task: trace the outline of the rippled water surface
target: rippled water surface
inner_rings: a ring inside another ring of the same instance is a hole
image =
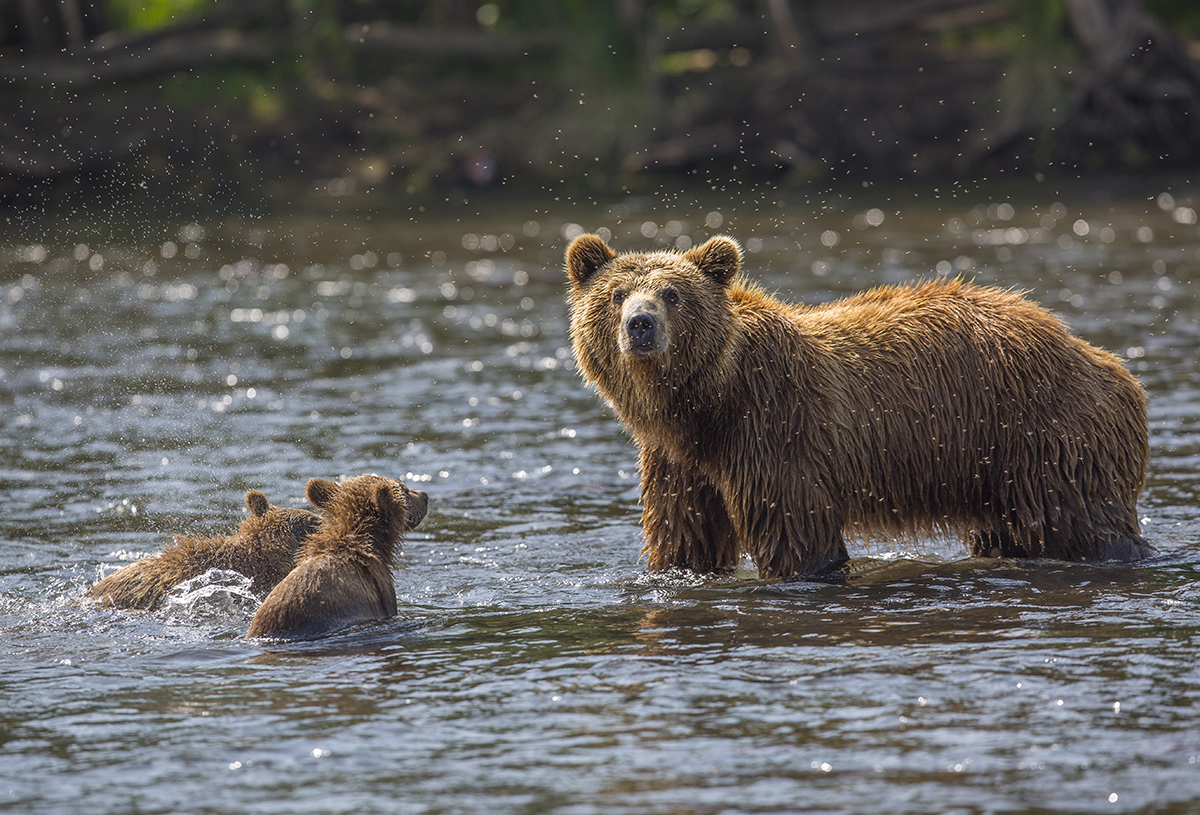
[[[1200,316],[1194,270],[1200,267],[1199,193],[1176,183],[1145,190],[1045,184],[998,192],[956,189],[810,193],[744,189],[572,202],[568,198],[449,200],[427,208],[306,202],[298,212],[169,220],[107,210],[58,219],[17,214],[0,227],[0,803],[17,812],[463,813],[1000,812],[1195,812],[1200,810]],[[743,240],[749,271],[785,297],[815,302],[872,285],[942,273],[1027,289],[1088,340],[1124,354],[1150,394],[1152,465],[1141,506],[1145,535],[1163,554],[1139,568],[973,561],[954,542],[858,543],[853,577],[844,583],[760,582],[750,567],[724,578],[647,577],[639,560],[636,453],[612,415],[577,379],[567,341],[560,256],[579,228],[608,230],[618,249],[689,245],[721,231]],[[144,614],[89,608],[79,598],[91,582],[183,533],[225,533],[240,521],[246,489],[261,488],[275,504],[302,506],[305,481],[369,472],[395,476],[430,493],[430,515],[407,542],[396,577],[400,616],[307,645],[268,647],[242,639],[257,602],[232,576],[213,575],[175,591],[166,609]]]

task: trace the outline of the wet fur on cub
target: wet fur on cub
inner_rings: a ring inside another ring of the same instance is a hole
[[[741,249],[731,238],[717,237],[689,251],[616,254],[596,235],[574,239],[566,254],[572,344],[583,377],[611,404],[639,447],[645,547],[649,569],[729,570],[747,552],[765,578],[820,574],[847,561],[844,536],[891,538],[940,532],[961,535],[973,555],[1062,559],[1071,561],[1138,560],[1155,552],[1139,533],[1136,506],[1149,456],[1144,390],[1116,357],[1070,335],[1058,318],[1016,293],[955,280],[882,287],[819,306],[792,305],[769,295],[740,275]]]
[[[271,506],[262,491],[249,490],[244,498],[251,514],[233,535],[209,537],[177,537],[160,552],[125,566],[89,588],[83,597],[104,606],[137,610],[149,610],[160,606],[166,593],[184,581],[197,577],[212,569],[232,570],[251,578],[253,590],[261,596],[269,591],[293,569],[296,554],[304,540],[317,529],[318,515],[307,510]]]
[[[397,608],[392,569],[402,536],[417,526],[427,513],[428,495],[411,489],[399,481],[372,475],[361,475],[339,483],[317,478],[307,483],[306,498],[322,512],[320,526],[299,551],[296,568],[275,587],[256,613],[246,637],[285,639],[310,639],[350,625],[394,616]]]

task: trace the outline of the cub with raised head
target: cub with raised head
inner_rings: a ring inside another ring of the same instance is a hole
[[[361,475],[339,483],[317,478],[307,483],[306,498],[322,511],[320,526],[299,551],[296,568],[273,589],[253,618],[247,637],[286,639],[311,639],[357,623],[395,616],[397,605],[392,570],[402,536],[422,522],[429,506],[426,492],[412,490],[400,481],[372,475]]]
[[[244,498],[251,514],[233,535],[209,537],[178,536],[160,552],[127,565],[90,587],[84,597],[105,606],[137,610],[150,610],[160,606],[166,593],[184,581],[197,577],[212,569],[233,570],[252,579],[251,588],[261,596],[267,593],[293,569],[297,552],[306,538],[316,530],[319,517],[311,511],[271,506],[262,491],[249,490]]]
[[[1148,457],[1146,403],[1142,387],[1116,357],[1069,334],[1057,317],[1015,293],[953,280],[884,287],[815,307],[784,303],[739,275],[741,250],[734,240],[719,236],[689,251],[616,254],[596,235],[575,238],[566,253],[571,338],[582,376],[610,403],[639,446],[645,551],[651,571],[682,567],[703,573],[730,569],[748,552],[763,577],[814,575],[836,569],[848,559],[843,536],[890,537],[941,532],[961,535],[974,555],[1060,559],[1073,561],[1138,560],[1156,551],[1140,536],[1136,508]]]

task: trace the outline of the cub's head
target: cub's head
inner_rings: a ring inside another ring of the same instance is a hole
[[[629,376],[677,383],[689,377],[703,365],[713,364],[728,340],[730,317],[726,289],[740,269],[741,251],[737,243],[728,237],[715,237],[689,251],[616,254],[596,235],[581,235],[569,245],[566,255],[566,271],[570,287],[570,329],[573,346],[584,377],[618,408],[629,384],[619,381]]]
[[[316,531],[320,519],[317,514],[306,510],[272,506],[264,494],[257,490],[249,490],[246,494],[245,499],[251,515],[242,522],[241,531],[252,535],[261,541],[269,541],[284,545],[294,550]]]
[[[325,529],[338,534],[361,535],[369,537],[376,550],[385,561],[390,561],[402,536],[417,526],[425,517],[428,507],[428,497],[425,492],[411,489],[400,481],[373,475],[360,475],[339,483],[319,478],[310,479],[306,487],[306,498],[323,512]]]

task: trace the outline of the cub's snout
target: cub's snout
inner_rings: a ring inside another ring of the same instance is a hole
[[[408,522],[410,529],[416,527],[426,516],[428,509],[429,500],[426,492],[418,490],[410,490],[407,511]]]

